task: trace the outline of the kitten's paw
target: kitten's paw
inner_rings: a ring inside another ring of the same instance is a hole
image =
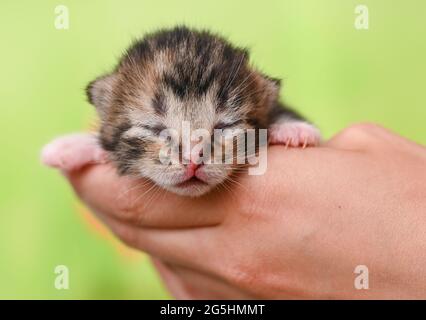
[[[107,153],[98,145],[97,138],[92,134],[73,134],[57,138],[44,147],[41,154],[41,160],[45,165],[63,170],[64,171],[70,171],[77,170],[88,164],[99,163],[104,163],[108,161]]]
[[[272,125],[268,132],[269,136],[269,144],[279,144],[284,145],[288,147],[298,147],[317,146],[321,140],[321,136],[319,130],[314,126],[306,122],[302,121],[288,121]]]

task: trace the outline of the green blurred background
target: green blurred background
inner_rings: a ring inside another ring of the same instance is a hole
[[[0,61],[0,94],[1,102],[0,125],[0,298],[52,298],[56,299],[125,298],[168,298],[146,255],[127,249],[96,223],[79,203],[61,175],[39,165],[39,149],[56,135],[87,129],[95,118],[94,110],[85,100],[83,89],[88,81],[111,68],[132,39],[157,28],[183,23],[220,32],[236,43],[250,47],[254,64],[271,75],[284,79],[283,97],[320,126],[326,138],[353,122],[364,121],[378,122],[420,143],[426,143],[426,100],[425,96],[426,56],[426,2],[419,0],[362,0],[303,0],[250,1],[246,0],[116,1],[2,1],[0,5],[0,34],[1,38]],[[54,267],[65,264],[70,269],[70,290],[54,289]],[[359,4],[367,4],[370,14],[370,30],[354,29],[355,6]],[[70,30],[56,30],[54,26],[54,8],[61,3],[69,8]]]

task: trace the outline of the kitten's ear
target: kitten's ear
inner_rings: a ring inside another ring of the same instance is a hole
[[[113,97],[113,91],[116,80],[116,76],[114,73],[108,75],[102,76],[89,83],[86,88],[86,92],[88,100],[91,104],[95,106],[100,116],[104,114],[111,104]]]

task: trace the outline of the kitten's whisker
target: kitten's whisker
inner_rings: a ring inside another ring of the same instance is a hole
[[[136,197],[136,199],[132,202],[131,207],[133,207],[138,201],[140,199],[144,196],[148,194],[151,191],[157,187],[156,183],[155,185],[154,183],[151,187],[140,195]]]
[[[157,185],[150,197],[146,202],[145,208],[146,208],[150,207],[151,203],[161,194],[162,188],[161,188],[158,186]]]
[[[230,180],[225,180],[222,184],[226,191],[227,190],[228,192],[235,201],[238,197],[238,196],[233,188],[230,188],[232,187],[228,185],[229,181]]]
[[[151,181],[147,180],[149,181],[142,181],[124,191],[117,196],[117,200],[129,193],[129,192],[138,188],[143,187],[151,183]]]

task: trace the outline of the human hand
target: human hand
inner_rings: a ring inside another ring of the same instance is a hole
[[[242,176],[231,190],[218,190],[203,197],[194,199],[184,198],[159,190],[147,181],[134,181],[128,178],[119,178],[110,165],[94,165],[67,173],[71,183],[82,200],[89,205],[120,239],[131,246],[149,253],[154,257],[156,265],[172,293],[180,298],[426,298],[426,276],[424,272],[426,239],[426,152],[424,148],[375,125],[358,125],[346,129],[321,147],[302,150],[271,147],[268,153],[268,170],[264,176]],[[367,265],[370,273],[370,290],[356,290],[354,286],[354,270],[357,265]]]

